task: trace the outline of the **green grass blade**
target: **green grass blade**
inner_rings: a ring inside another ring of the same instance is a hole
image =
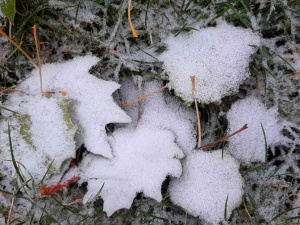
[[[267,162],[268,152],[268,147],[266,135],[264,128],[262,124],[263,123],[259,123],[261,124],[261,128],[263,133],[265,146],[265,162]]]
[[[8,130],[9,144],[11,156],[13,164],[14,167],[18,175],[22,182],[23,183],[25,183],[25,180],[17,164],[14,156],[12,143],[11,139],[11,135],[10,126],[8,122]]]
[[[282,215],[286,214],[286,213],[294,210],[295,209],[300,208],[300,206],[296,207],[295,207],[282,212],[277,215],[270,220],[267,224],[269,224],[273,221],[280,217]]]
[[[224,215],[224,219],[226,222],[227,218],[227,210],[228,198],[228,194],[225,202]]]
[[[44,180],[46,177],[46,176],[48,173],[54,161],[53,159],[52,161],[49,165],[46,172],[43,177],[41,181],[40,180],[40,184],[43,184]]]
[[[0,106],[0,108],[8,111],[16,114],[20,114],[18,112],[11,110],[3,106]]]

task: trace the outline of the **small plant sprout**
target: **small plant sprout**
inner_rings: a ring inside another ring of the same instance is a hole
[[[132,33],[132,34],[134,38],[138,37],[138,34],[135,29],[132,23],[131,18],[131,11],[132,9],[131,0],[128,0],[128,20]]]

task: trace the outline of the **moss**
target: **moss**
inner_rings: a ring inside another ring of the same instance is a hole
[[[69,106],[69,100],[64,100],[62,104],[59,105],[60,108],[63,112],[64,119],[67,125],[68,129],[68,131],[76,129],[76,127],[73,123],[71,119],[71,117],[69,113],[68,104]]]
[[[33,147],[34,150],[36,150],[36,146],[35,148],[33,141],[31,137],[31,133],[30,130],[32,123],[29,115],[21,115],[19,116],[18,117],[18,122],[20,126],[20,133],[22,137],[25,141],[28,144]]]

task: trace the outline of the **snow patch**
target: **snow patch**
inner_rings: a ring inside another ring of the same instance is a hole
[[[248,66],[251,54],[256,50],[249,45],[260,45],[260,40],[259,36],[255,35],[252,31],[232,26],[225,23],[216,27],[205,28],[199,31],[194,31],[187,33],[181,34],[176,37],[171,36],[166,41],[169,47],[169,49],[161,54],[158,58],[163,61],[166,69],[169,75],[169,79],[171,83],[171,87],[175,90],[176,94],[181,97],[186,101],[193,102],[194,96],[192,92],[190,76],[195,75],[196,88],[196,92],[195,96],[200,103],[208,103],[218,101],[223,97],[237,91],[238,87],[245,79],[249,77]]]
[[[250,96],[233,104],[231,108],[227,114],[227,118],[229,122],[229,133],[232,133],[236,131],[241,128],[244,124],[248,124],[248,129],[230,138],[229,141],[228,151],[235,157],[245,162],[265,162],[265,143],[263,131],[261,125],[262,125],[265,132],[268,145],[273,145],[277,143],[282,140],[281,131],[282,128],[279,124],[278,112],[275,108],[267,109],[264,106],[256,97]]]
[[[185,154],[189,154],[196,146],[196,131],[195,127],[196,121],[196,112],[191,108],[185,107],[181,101],[177,98],[169,95],[165,91],[156,94],[148,98],[140,103],[140,120],[138,121],[139,116],[138,103],[125,108],[125,110],[131,118],[133,122],[126,126],[133,126],[133,127],[145,125],[171,130],[176,136],[176,143],[183,149]],[[163,83],[157,80],[144,81],[139,92],[138,88],[139,84],[135,85],[131,80],[127,79],[123,81],[121,88],[122,101],[125,103],[129,102],[163,87]]]
[[[222,150],[215,150],[217,151],[209,152],[199,151],[189,155],[185,159],[183,163],[183,175],[178,179],[171,181],[169,190],[171,201],[176,204],[186,209],[191,215],[201,217],[206,221],[213,224],[217,224],[224,219],[225,203],[228,195],[227,210],[228,218],[232,211],[241,201],[243,193],[243,180],[239,172],[239,165],[237,161],[225,152],[222,160]]]
[[[114,158],[110,160],[91,154],[87,155],[83,160],[80,166],[82,172],[81,177],[88,180],[88,191],[84,197],[83,203],[94,200],[97,196],[97,192],[104,199],[104,211],[110,216],[117,210],[123,208],[130,208],[131,205],[137,193],[143,192],[145,196],[152,198],[158,201],[162,201],[161,186],[167,175],[177,177],[181,177],[182,169],[179,159],[183,157],[182,151],[174,142],[175,136],[169,131],[147,126],[135,128],[125,128],[116,130],[110,139],[110,143],[114,152]],[[98,192],[104,184],[102,191]]]
[[[107,141],[105,126],[110,123],[126,123],[131,122],[130,118],[120,108],[114,101],[111,95],[115,90],[119,88],[118,84],[114,82],[102,80],[90,74],[89,73],[89,69],[98,62],[99,58],[92,56],[86,56],[82,57],[77,57],[72,60],[62,63],[45,64],[42,68],[43,76],[43,82],[44,90],[57,92],[66,90],[67,96],[65,97],[71,100],[70,106],[71,106],[70,112],[73,122],[78,125],[79,129],[77,140],[78,140],[78,145],[84,144],[90,152],[101,155],[108,158],[112,158],[111,149]],[[37,70],[34,70],[29,78],[19,85],[18,89],[23,91],[28,94],[35,95],[40,95],[39,85],[39,74]],[[56,98],[66,98],[58,94],[57,93]]]
[[[8,160],[11,167],[13,166],[11,159],[11,154],[9,145],[8,130],[8,123],[10,123],[11,136],[14,155],[16,160],[26,167],[24,174],[28,171],[39,182],[46,173],[47,169],[49,174],[60,173],[61,166],[65,161],[70,162],[70,158],[75,157],[75,144],[74,135],[77,129],[68,118],[68,113],[65,109],[68,103],[58,99],[52,98],[47,98],[39,96],[30,96],[14,93],[9,98],[5,106],[10,109],[19,113],[15,115],[6,111],[2,112],[6,117],[0,120],[0,155],[2,160]],[[19,167],[24,170],[22,166]],[[51,168],[49,167],[52,162]]]

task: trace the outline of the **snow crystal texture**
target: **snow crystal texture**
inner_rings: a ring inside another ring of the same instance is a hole
[[[105,157],[111,158],[112,156],[111,149],[107,141],[105,126],[110,123],[124,123],[131,122],[131,120],[126,114],[114,101],[111,95],[115,90],[119,88],[118,84],[114,82],[102,80],[90,74],[89,73],[90,68],[97,63],[99,59],[97,57],[89,56],[82,57],[77,57],[72,60],[62,63],[45,64],[42,68],[44,91],[53,91],[57,93],[55,97],[66,98],[70,99],[70,104],[71,106],[70,113],[74,122],[78,125],[79,129],[78,137],[79,145],[84,143],[88,150],[95,154],[99,154]],[[28,94],[35,95],[40,95],[39,84],[39,74],[37,70],[33,70],[32,76],[19,85],[18,89],[23,91]],[[67,91],[67,97],[62,97],[59,93],[59,91]]]
[[[11,136],[14,155],[16,160],[24,165],[27,171],[29,171],[38,182],[42,179],[51,163],[53,163],[48,174],[59,173],[62,165],[64,161],[69,160],[74,157],[76,152],[74,136],[77,128],[71,122],[66,120],[66,112],[62,108],[67,107],[67,103],[59,99],[51,98],[47,98],[39,96],[27,96],[23,94],[16,93],[9,95],[9,99],[4,106],[20,114],[13,115],[4,111],[6,118],[0,121],[0,155],[2,159],[11,160],[11,156],[8,138],[8,120],[10,123]],[[23,170],[25,168],[19,167]],[[11,162],[8,163],[12,166]]]
[[[81,178],[88,180],[88,191],[84,197],[84,203],[95,199],[103,184],[103,190],[98,194],[104,199],[104,211],[110,216],[117,210],[123,208],[130,208],[131,205],[137,193],[143,192],[145,196],[150,197],[158,201],[162,201],[161,186],[167,175],[177,177],[181,177],[182,169],[179,159],[183,157],[183,153],[179,147],[174,143],[175,136],[169,131],[145,126],[136,129],[132,128],[127,128],[119,129],[113,133],[113,138],[110,139],[110,143],[113,149],[114,154],[114,158],[110,160],[90,154],[84,158],[80,167],[82,171]]]
[[[273,145],[282,140],[281,131],[281,127],[279,121],[277,110],[274,108],[270,109],[266,109],[262,103],[255,96],[250,96],[233,104],[231,108],[227,113],[227,117],[229,124],[229,133],[234,132],[241,128],[244,124],[248,124],[248,129],[230,138],[229,141],[228,151],[235,157],[245,162],[265,162],[265,143],[263,131],[261,125],[262,125],[265,132],[268,145]]]
[[[208,103],[218,101],[223,97],[232,93],[237,90],[240,84],[249,76],[248,66],[251,55],[256,49],[248,45],[260,45],[260,38],[251,31],[225,24],[214,27],[206,28],[199,31],[194,31],[187,33],[181,34],[176,37],[171,37],[166,40],[168,46],[168,50],[162,53],[158,58],[163,61],[166,69],[169,75],[169,79],[172,87],[178,95],[186,101],[192,102],[194,98],[190,77],[195,75],[196,89],[195,98],[202,103]]]
[[[227,210],[227,216],[229,216],[231,212],[241,201],[243,193],[243,181],[239,171],[239,165],[237,161],[229,155],[225,153],[222,160],[222,150],[215,150],[217,151],[209,152],[199,151],[187,156],[183,163],[183,176],[178,179],[175,179],[171,182],[169,190],[171,201],[187,210],[191,214],[194,216],[198,216],[210,223],[217,224],[224,219],[224,215],[225,203],[228,195]]]
[[[189,154],[196,146],[196,131],[195,127],[196,121],[196,112],[191,108],[185,107],[178,99],[167,94],[166,90],[150,97],[140,103],[140,112],[138,111],[139,105],[135,104],[125,108],[125,110],[131,118],[133,122],[130,126],[144,125],[153,126],[164,129],[167,129],[173,132],[176,136],[176,143],[183,149],[185,154]],[[150,93],[162,87],[163,83],[156,80],[144,81],[140,91],[138,89],[136,84],[135,86],[132,80],[126,79],[121,87],[121,92],[124,103],[137,99],[142,96]]]

